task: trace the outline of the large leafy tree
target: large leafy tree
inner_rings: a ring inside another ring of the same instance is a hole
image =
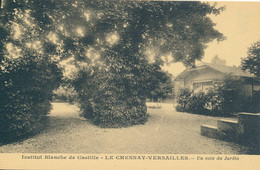
[[[62,77],[62,73],[53,55],[44,52],[44,32],[37,20],[32,15],[32,9],[28,8],[25,1],[7,1],[3,9],[1,9],[1,38],[0,61],[0,126],[1,132],[0,143],[12,141],[39,131],[43,127],[43,121],[46,115],[50,111],[51,107],[52,90],[58,87]]]
[[[260,41],[257,42],[252,44],[253,45],[249,48],[248,52],[248,56],[246,58],[242,59],[242,68],[243,70],[247,70],[251,73],[255,75],[254,76],[257,78],[260,78]]]
[[[175,62],[182,62],[187,66],[194,66],[195,60],[200,60],[203,56],[206,43],[216,39],[221,40],[224,36],[214,29],[214,24],[208,16],[210,14],[218,14],[221,10],[207,3],[197,2],[166,2],[124,1],[79,0],[73,1],[68,0],[58,1],[43,1],[36,0],[25,2],[26,8],[30,10],[30,14],[36,21],[41,33],[35,37],[41,38],[42,52],[61,62],[60,65],[64,65],[64,74],[68,82],[72,84],[78,93],[80,106],[84,116],[90,119],[96,124],[107,127],[114,127],[144,123],[147,117],[145,101],[153,89],[148,87],[160,82],[156,81],[151,81],[151,76],[161,70],[161,65],[168,60]]]

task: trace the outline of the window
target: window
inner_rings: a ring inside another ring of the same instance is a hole
[[[197,90],[195,91],[200,90],[204,90],[208,89],[208,88],[213,86],[213,81],[207,81],[203,82],[194,82],[193,85],[193,90]]]

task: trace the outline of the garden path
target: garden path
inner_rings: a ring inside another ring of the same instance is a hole
[[[215,117],[176,112],[173,108],[173,104],[161,104],[162,108],[160,109],[148,109],[149,115],[150,115],[148,120],[144,125],[140,125],[124,128],[115,129],[111,128],[101,128],[94,125],[78,116],[79,109],[75,106],[64,103],[53,103],[53,109],[49,117],[49,122],[46,126],[46,128],[42,133],[20,142],[0,146],[0,153],[82,153],[105,154],[185,154],[249,154],[249,148],[236,144],[209,138],[200,135],[200,125],[205,124],[216,125],[216,120],[220,117]],[[148,106],[152,104],[149,102]]]

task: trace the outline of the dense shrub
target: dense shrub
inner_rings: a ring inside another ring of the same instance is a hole
[[[204,92],[200,91],[197,93],[192,93],[190,97],[189,98],[188,102],[185,109],[186,109],[187,112],[196,113],[198,113],[203,114],[207,112],[207,108],[206,110],[205,106],[207,102],[207,96]]]
[[[44,127],[44,121],[51,108],[52,91],[59,86],[61,80],[62,74],[60,69],[57,65],[57,53],[50,49],[51,44],[46,41],[48,33],[44,33],[47,29],[50,19],[46,18],[40,22],[37,21],[37,17],[44,17],[41,9],[39,10],[31,9],[32,5],[47,6],[43,4],[25,1],[8,1],[8,3],[3,4],[3,9],[0,10],[0,18],[1,22],[0,27],[1,34],[0,35],[0,132],[0,143],[13,141],[36,133]],[[47,53],[48,50],[52,52]]]
[[[182,88],[184,89],[180,89],[180,91],[178,95],[177,101],[178,105],[176,106],[176,110],[178,111],[194,113],[199,113],[204,114],[207,110],[205,107],[207,101],[207,97],[204,92],[200,91],[201,92],[196,93],[192,91],[187,88]]]
[[[7,65],[2,65],[0,80],[1,78],[1,87],[0,92],[1,96],[0,105],[0,129],[1,133],[0,142],[6,142],[15,140],[25,136],[33,134],[40,130],[43,126],[45,115],[50,111],[51,107],[50,101],[52,97],[52,90],[57,88],[61,77],[61,73],[55,63],[50,62],[47,58],[34,56],[26,56],[21,59],[17,59],[12,61],[7,59],[4,61]]]
[[[227,75],[222,83],[215,85],[215,87],[208,90],[207,95],[208,100],[207,104],[208,108],[212,114],[223,115],[232,115],[232,114],[243,110],[244,101],[243,96],[241,93],[242,85],[243,81],[238,77]]]
[[[188,88],[182,88],[177,95],[177,103],[176,110],[179,111],[187,111],[187,107],[186,107],[189,102],[191,96],[193,92],[194,91],[192,91]]]
[[[178,105],[176,107],[176,111],[183,111],[192,113],[207,114],[214,115],[229,116],[237,112],[246,111],[251,111],[258,108],[257,105],[259,103],[256,96],[259,95],[255,95],[251,98],[246,98],[241,94],[241,90],[243,81],[238,77],[227,75],[222,83],[217,84],[213,87],[208,89],[207,92],[201,92],[195,93],[188,89],[181,89],[177,101]]]
[[[108,72],[97,71],[91,75],[88,71],[83,71],[79,72],[78,77],[72,82],[78,94],[79,99],[78,101],[82,112],[81,115],[91,121],[95,124],[101,127],[122,127],[139,124],[143,124],[147,118],[147,110],[146,106],[145,99],[136,94],[127,84],[130,83],[125,80],[118,80],[119,76]]]
[[[92,105],[93,111],[93,119],[92,119],[95,124],[100,126],[103,127],[123,127],[127,126],[140,124],[145,123],[147,117],[146,111],[147,111],[145,102],[137,96],[128,96],[127,98],[123,98],[123,96],[119,94],[119,96],[110,95],[101,97],[98,97],[94,98],[94,101]]]

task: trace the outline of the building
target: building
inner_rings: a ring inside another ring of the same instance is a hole
[[[174,94],[178,94],[179,89],[185,87],[194,90],[194,92],[203,91],[207,91],[208,87],[213,87],[217,84],[223,81],[224,77],[227,75],[237,76],[243,78],[245,83],[242,88],[240,93],[248,97],[252,95],[255,91],[259,91],[260,89],[260,82],[253,79],[253,75],[248,72],[243,72],[240,68],[233,66],[220,65],[205,63],[201,63],[195,68],[188,68],[178,75],[174,81]]]

